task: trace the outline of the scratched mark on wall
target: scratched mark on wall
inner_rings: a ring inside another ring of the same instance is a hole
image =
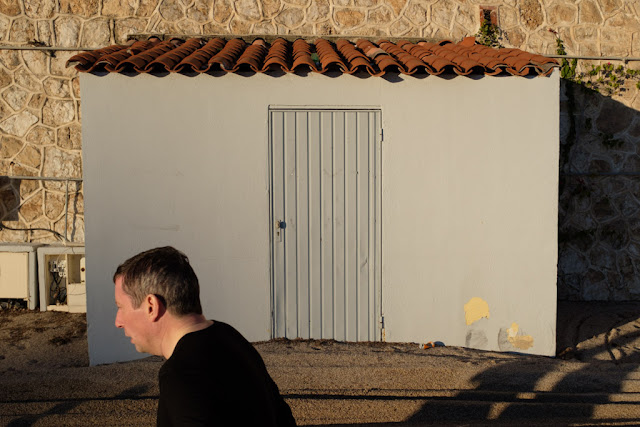
[[[472,297],[464,306],[466,324],[470,325],[482,318],[490,318],[489,306],[487,302],[482,299],[478,297]]]

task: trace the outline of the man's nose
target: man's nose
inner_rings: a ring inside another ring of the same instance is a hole
[[[123,328],[123,325],[120,319],[120,317],[119,310],[115,318],[115,326],[118,328]]]

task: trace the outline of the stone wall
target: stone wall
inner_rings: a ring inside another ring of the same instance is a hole
[[[640,300],[640,92],[630,80],[624,86],[622,92],[613,96],[606,96],[587,90],[583,86],[564,81],[562,87],[561,112],[561,151],[559,221],[559,265],[558,284],[559,298],[577,300]]]
[[[503,45],[543,54],[555,54],[557,32],[569,54],[591,56],[640,56],[640,2],[617,0],[173,0],[0,0],[0,46],[40,45],[71,48],[93,48],[126,41],[129,35],[138,33],[204,35],[217,34],[267,34],[360,35],[378,37],[422,37],[428,39],[456,39],[475,34],[480,26],[480,6],[497,10]],[[640,139],[640,92],[631,86],[613,98],[583,92],[564,82],[561,116],[563,157],[559,223],[560,231],[559,296],[564,299],[640,299],[640,280],[634,279],[640,264],[640,225],[636,224],[640,193],[640,158],[636,148]],[[76,71],[64,67],[73,51],[0,50],[0,216],[3,226],[31,231],[0,230],[0,242],[55,241],[60,238],[45,229],[65,233],[65,182],[8,179],[12,176],[82,178],[80,115],[80,91]],[[82,184],[69,183],[67,228],[70,240],[84,241]],[[631,68],[640,68],[640,62],[630,62]]]

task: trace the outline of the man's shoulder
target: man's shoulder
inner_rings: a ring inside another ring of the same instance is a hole
[[[217,357],[223,358],[237,350],[238,347],[252,347],[250,343],[234,328],[230,325],[224,322],[214,320],[211,325],[201,330],[189,333],[182,337],[178,342],[171,357],[163,364],[168,368],[176,364],[185,359],[191,361],[201,359],[214,362]]]
[[[219,321],[213,320],[213,324],[202,330],[188,335],[188,340],[196,342],[203,340],[211,340],[210,342],[215,346],[235,344],[245,346],[252,346],[249,342],[239,331],[229,324]]]

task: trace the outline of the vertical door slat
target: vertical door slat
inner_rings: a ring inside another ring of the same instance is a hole
[[[334,116],[333,112],[321,112],[321,148],[321,181],[322,231],[321,237],[322,261],[322,315],[323,319],[322,328],[323,338],[335,338],[334,325],[335,311],[334,298],[335,292],[334,269],[334,233],[333,196],[334,192],[333,183],[334,168],[333,155],[334,139],[333,141]]]
[[[273,295],[274,335],[278,337],[282,337],[286,336],[285,330],[286,320],[285,316],[286,310],[286,290],[284,236],[277,234],[284,231],[276,229],[276,222],[284,218],[284,115],[281,111],[271,112],[272,164],[272,207],[273,231],[272,235],[273,240],[272,244],[274,261],[273,274],[274,288]]]
[[[337,112],[334,116],[333,138],[334,142],[333,153],[333,230],[334,294],[334,339],[344,342],[347,338],[346,334],[345,267],[344,261],[345,257],[345,192],[344,181],[345,171],[344,167],[345,157],[345,112]]]
[[[322,176],[321,168],[320,119],[320,113],[316,111],[308,112],[308,125],[309,185],[308,189],[309,199],[309,239],[308,243],[309,251],[309,307],[310,313],[309,317],[310,339],[322,339],[322,299],[321,292],[322,288],[321,255],[321,207],[322,199],[320,193],[320,188]]]
[[[301,111],[295,113],[296,117],[296,169],[297,173],[296,190],[296,211],[297,225],[296,232],[297,262],[296,267],[297,271],[298,297],[297,304],[298,322],[298,337],[307,339],[311,337],[309,330],[310,312],[309,289],[310,284],[309,277],[309,216],[312,202],[309,197],[309,167],[308,134],[307,112]]]
[[[298,336],[297,320],[298,300],[298,272],[296,267],[298,262],[297,253],[297,189],[296,150],[297,150],[296,131],[295,112],[284,112],[284,190],[285,210],[284,214],[286,226],[283,232],[284,236],[285,266],[285,290],[286,300],[285,317],[286,327],[285,337],[291,338]]]

